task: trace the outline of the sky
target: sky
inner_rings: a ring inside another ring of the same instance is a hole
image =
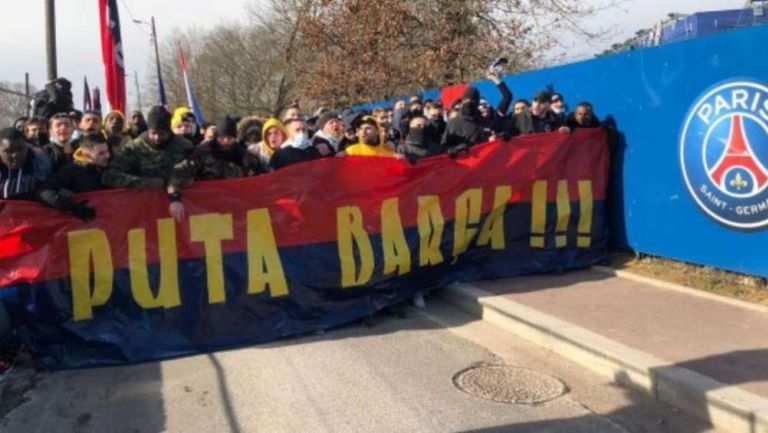
[[[126,80],[129,106],[134,104],[136,94],[133,75],[137,70],[140,87],[147,81],[153,57],[149,25],[134,24],[133,19],[149,22],[151,16],[155,16],[158,36],[161,41],[181,29],[207,29],[218,23],[246,20],[245,6],[262,0],[118,0],[126,70],[129,75]],[[82,78],[87,75],[90,87],[97,86],[103,89],[103,69],[101,55],[97,0],[56,0],[58,75],[66,77],[73,81],[73,91],[76,107],[82,102]],[[24,73],[29,72],[31,85],[41,88],[46,81],[45,20],[43,0],[30,0],[24,1],[0,0],[4,5],[0,20],[0,81],[24,82]],[[624,0],[614,8],[601,12],[582,23],[586,29],[608,31],[609,37],[601,40],[582,40],[568,37],[566,45],[570,47],[567,60],[581,59],[602,51],[613,43],[623,41],[640,29],[648,28],[671,12],[690,13],[698,11],[741,8],[746,0]],[[604,3],[604,0],[583,0],[587,4]],[[102,103],[107,101],[102,92]]]

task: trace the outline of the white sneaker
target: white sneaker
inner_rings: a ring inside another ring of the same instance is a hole
[[[419,308],[424,308],[426,305],[422,292],[418,291],[414,294],[413,301],[413,303],[414,307]]]

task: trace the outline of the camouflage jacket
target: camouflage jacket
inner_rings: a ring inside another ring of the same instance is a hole
[[[184,172],[178,169],[186,164],[186,159],[194,148],[191,142],[183,138],[174,135],[167,144],[161,147],[154,147],[149,143],[146,133],[127,143],[122,152],[113,159],[105,171],[102,180],[105,185],[116,188],[145,188],[147,179],[154,178],[162,178],[167,185],[183,186],[189,183],[192,179],[183,177]]]

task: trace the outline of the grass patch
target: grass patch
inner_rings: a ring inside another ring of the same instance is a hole
[[[717,294],[768,306],[768,279],[760,277],[726,271],[706,266],[699,265],[643,254],[636,255],[630,252],[620,251],[614,251],[611,256],[610,264],[612,268],[626,270],[641,275],[647,276]]]

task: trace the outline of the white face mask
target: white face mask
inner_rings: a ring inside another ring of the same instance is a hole
[[[304,149],[308,148],[311,144],[305,132],[300,132],[295,135],[292,140],[289,140],[284,143],[283,146],[288,146],[300,149]]]

